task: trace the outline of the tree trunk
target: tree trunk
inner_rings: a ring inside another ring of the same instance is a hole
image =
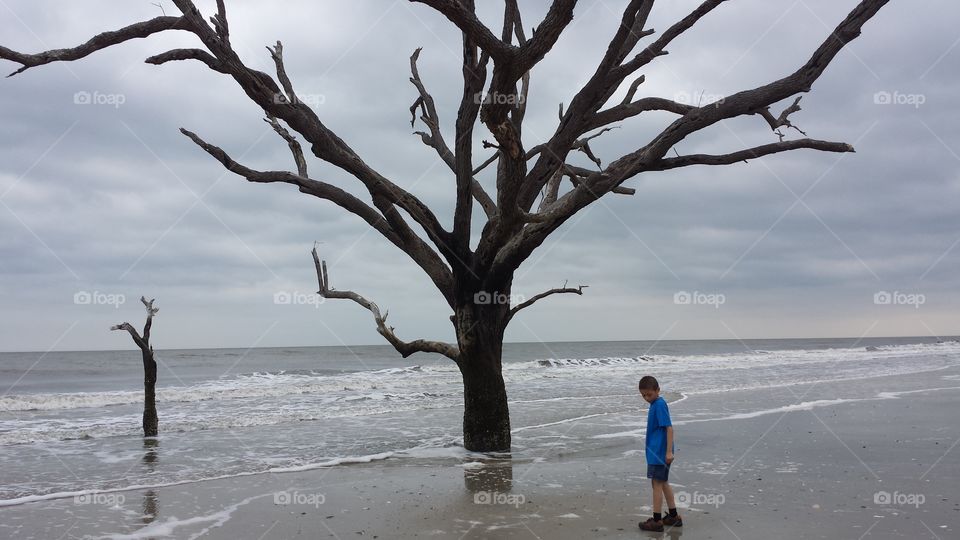
[[[464,392],[464,409],[463,428],[464,446],[467,450],[479,452],[511,452],[511,437],[509,411],[505,386],[501,371],[501,358],[504,328],[509,307],[509,303],[477,303],[472,296],[471,301],[457,310],[455,321],[460,352],[459,367],[463,378]]]
[[[157,365],[153,356],[153,349],[142,351],[144,374],[144,408],[142,422],[143,429],[145,437],[154,437],[158,435],[158,418],[155,401],[155,386],[157,378]]]

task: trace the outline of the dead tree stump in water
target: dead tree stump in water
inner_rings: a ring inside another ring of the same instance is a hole
[[[131,324],[127,322],[112,326],[110,330],[125,330],[130,334],[134,341],[141,350],[144,373],[144,407],[142,425],[145,437],[155,437],[158,433],[158,418],[155,401],[155,386],[157,378],[157,367],[152,346],[150,342],[150,335],[153,317],[159,310],[153,306],[154,299],[147,301],[144,296],[140,298],[147,311],[147,317],[144,327],[142,337]]]

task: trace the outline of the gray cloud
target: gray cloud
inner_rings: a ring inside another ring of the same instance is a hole
[[[381,343],[368,314],[347,301],[318,305],[275,305],[275,292],[310,292],[317,287],[308,249],[318,239],[337,286],[362,291],[387,308],[400,336],[452,339],[446,306],[420,269],[356,218],[287,186],[249,184],[223,169],[176,131],[183,125],[260,169],[291,168],[288,151],[230,79],[188,63],[158,67],[142,64],[143,58],[172,47],[195,45],[188,35],[170,35],[126,44],[75,63],[44,66],[0,82],[0,195],[0,350],[126,348],[126,341],[105,329],[122,319],[142,319],[136,299],[142,293],[158,298],[158,347],[246,346]],[[530,295],[566,281],[591,285],[585,295],[550,299],[518,317],[507,333],[510,340],[699,338],[955,334],[960,228],[958,213],[960,130],[954,96],[958,94],[957,5],[940,0],[923,3],[891,2],[805,97],[796,122],[813,137],[856,143],[857,153],[844,156],[803,151],[721,168],[704,167],[645,175],[630,181],[636,197],[609,196],[565,224],[518,272],[515,292]],[[375,167],[424,198],[449,225],[453,198],[453,180],[433,152],[410,134],[408,58],[421,45],[420,75],[437,99],[446,132],[451,134],[459,94],[458,33],[440,15],[408,2],[297,2],[270,9],[257,2],[231,2],[232,40],[245,61],[268,72],[272,67],[264,46],[282,38],[289,70],[300,93],[315,98],[320,116]],[[641,92],[694,101],[727,94],[785,75],[800,65],[856,2],[744,0],[723,6],[649,67]],[[554,131],[557,103],[567,102],[590,74],[618,20],[623,1],[582,1],[571,28],[534,73],[525,136],[530,147]],[[150,2],[65,5],[5,0],[0,28],[3,45],[28,51],[78,44],[97,32],[158,14]],[[726,122],[677,145],[680,153],[728,151],[776,140],[758,117]],[[606,162],[639,147],[672,119],[669,115],[652,114],[632,120],[598,140],[593,149]],[[650,25],[661,31],[700,2],[658,3]],[[676,291],[720,292],[727,300],[720,308],[673,304]],[[877,291],[921,292],[927,299],[920,308],[873,304]],[[77,291],[124,294],[122,306],[73,304]],[[313,161],[312,173],[363,196],[356,183],[334,168]],[[123,105],[76,105],[76,92],[122,97]],[[923,105],[875,104],[878,91],[898,97],[922,95]],[[521,2],[528,30],[543,15],[546,2]],[[497,3],[484,3],[481,14],[491,27],[499,25]],[[480,128],[475,154],[486,156],[478,140],[490,136]]]

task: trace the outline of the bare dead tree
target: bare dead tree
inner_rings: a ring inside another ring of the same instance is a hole
[[[158,433],[158,417],[155,400],[155,387],[157,379],[157,364],[155,360],[153,348],[150,342],[150,337],[153,317],[160,309],[153,307],[154,299],[147,301],[144,296],[140,298],[146,309],[147,316],[142,335],[128,321],[117,325],[111,326],[110,330],[126,330],[131,336],[136,345],[140,348],[142,355],[142,361],[144,373],[144,407],[142,419],[142,425],[145,437],[155,437]]]
[[[626,0],[621,21],[589,79],[561,109],[554,134],[528,149],[522,136],[531,70],[547,55],[572,19],[577,0],[553,0],[543,20],[527,36],[516,0],[504,0],[503,25],[498,34],[477,18],[474,0],[409,0],[437,11],[462,32],[462,89],[451,147],[445,140],[436,105],[417,69],[420,48],[410,58],[411,78],[416,98],[411,109],[414,127],[419,119],[426,129],[414,132],[450,169],[456,201],[451,230],[444,228],[434,213],[417,197],[368,164],[298,96],[284,65],[282,44],[267,48],[275,66],[275,76],[248,67],[232,47],[224,0],[217,0],[217,13],[207,21],[191,0],[173,0],[181,15],[158,17],[96,36],[80,46],[26,55],[0,46],[0,57],[21,64],[14,74],[52,62],[77,60],[108,47],[171,30],[194,34],[201,47],[169,50],[146,59],[151,65],[191,59],[233,79],[289,145],[297,170],[256,171],[234,161],[227,152],[184,129],[184,134],[228,169],[252,182],[293,184],[302,192],[330,202],[362,219],[420,266],[448,303],[457,343],[399,339],[374,303],[352,292],[331,289],[323,264],[315,252],[322,296],[351,299],[372,312],[378,330],[403,356],[421,352],[444,354],[458,364],[464,380],[464,446],[473,451],[509,451],[510,422],[501,366],[503,331],[518,311],[554,293],[582,293],[581,287],[553,289],[517,305],[477,300],[510,297],[514,272],[560,225],[605,194],[633,194],[623,183],[639,175],[694,165],[724,165],[798,149],[853,153],[850,144],[808,138],[789,119],[799,109],[799,94],[809,92],[830,63],[889,0],[861,0],[797,70],[769,83],[732,94],[717,103],[695,106],[656,96],[636,97],[645,78],[637,72],[668,53],[666,48],[727,0],[707,0],[645,45],[639,43],[656,32],[645,27],[655,0]],[[727,154],[669,155],[679,142],[726,119],[756,115],[780,140]],[[604,167],[589,145],[600,133],[652,110],[677,116],[659,134]],[[362,200],[331,183],[310,176],[298,137],[306,141],[313,156],[348,173],[365,188],[370,200]],[[473,151],[478,123],[493,136],[483,144],[494,153],[476,166]],[[486,217],[477,245],[471,246],[471,224],[475,203]],[[579,150],[596,165],[596,169],[577,167],[568,161]],[[479,177],[494,162],[493,191],[489,192]],[[787,140],[779,128],[794,128],[803,138]],[[777,115],[770,109],[793,97],[794,102]],[[626,96],[617,103],[610,100],[619,88],[626,88]]]

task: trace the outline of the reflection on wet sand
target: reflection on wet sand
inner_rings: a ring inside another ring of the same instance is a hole
[[[157,490],[149,489],[144,492],[142,506],[142,515],[141,520],[143,524],[150,524],[158,517],[159,510]],[[145,438],[143,442],[144,444],[144,454],[142,460],[146,473],[151,473],[155,472],[158,461],[159,455],[158,451],[159,439],[155,438]]]
[[[486,492],[504,493],[509,492],[512,487],[513,473],[513,460],[509,458],[492,458],[479,461],[480,465],[464,468],[464,475],[465,486],[471,494]]]

